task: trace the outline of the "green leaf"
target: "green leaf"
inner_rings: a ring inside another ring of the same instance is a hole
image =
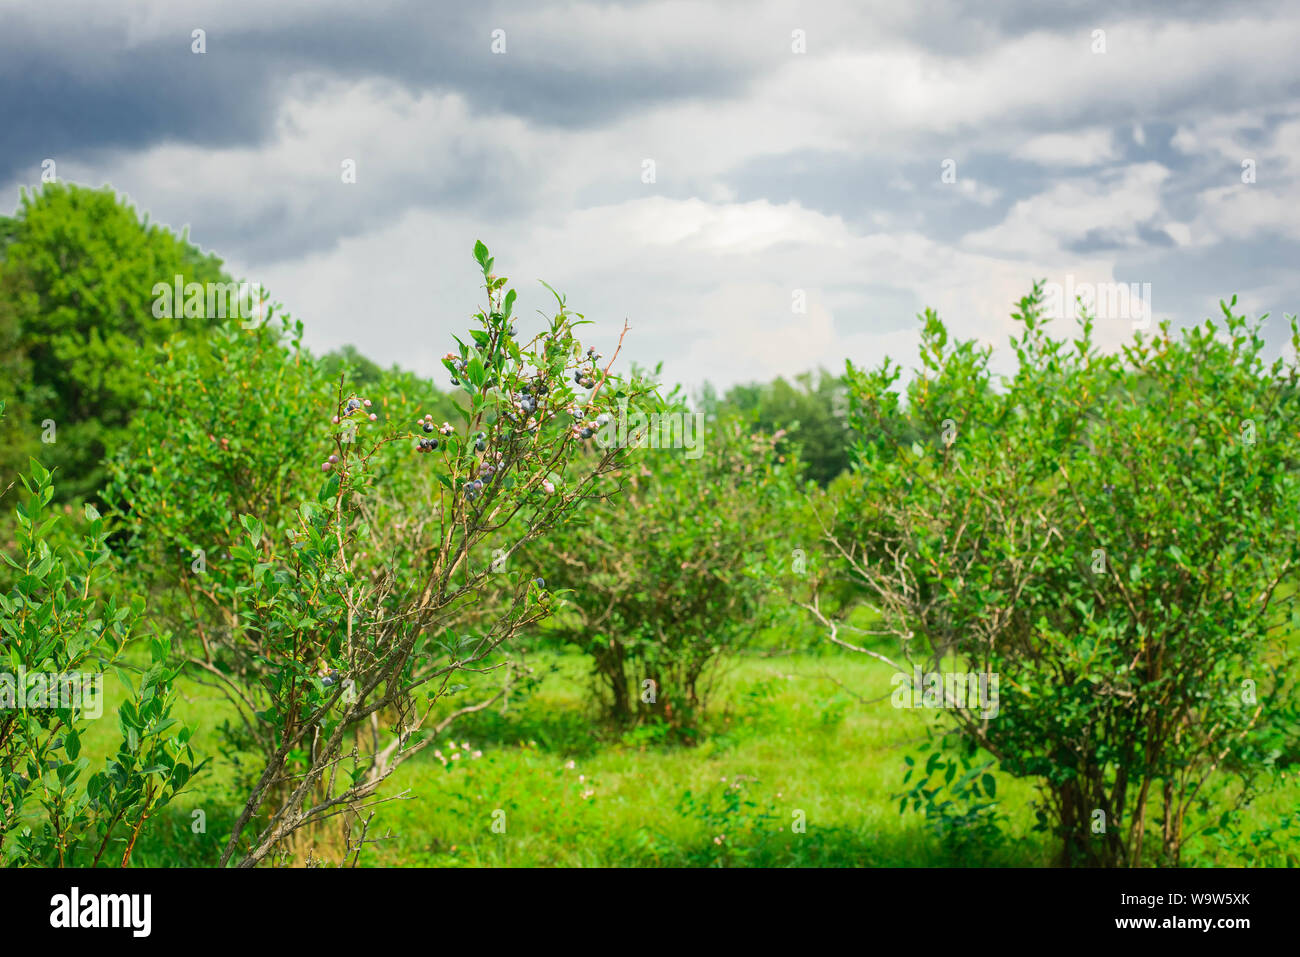
[[[996,796],[996,780],[992,775],[987,773],[982,776],[981,781],[985,792],[988,797],[992,798]]]
[[[252,546],[255,547],[259,544],[263,533],[263,527],[261,521],[250,515],[240,515],[240,522],[249,534]]]
[[[323,484],[318,495],[318,502],[324,503],[330,501],[336,497],[339,484],[339,477],[337,473],[331,473]]]

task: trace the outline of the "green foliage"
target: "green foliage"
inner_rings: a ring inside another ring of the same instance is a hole
[[[143,220],[110,189],[94,190],[73,185],[49,184],[30,194],[24,191],[16,218],[8,220],[0,253],[0,353],[13,422],[8,442],[0,447],[0,478],[7,484],[52,420],[56,439],[41,448],[46,462],[63,473],[59,491],[63,497],[82,497],[98,488],[104,476],[98,464],[106,451],[115,448],[123,427],[142,400],[141,369],[147,366],[152,349],[178,330],[199,330],[211,324],[204,316],[157,317],[154,312],[155,284],[172,285],[177,274],[186,282],[225,282],[220,261],[199,251],[184,238]],[[16,337],[19,350],[9,350]]]
[[[923,814],[928,828],[951,851],[954,862],[978,862],[990,851],[1000,846],[1005,841],[1001,828],[1006,819],[997,802],[996,780],[990,770],[996,762],[992,759],[983,759],[965,742],[950,748],[949,736],[939,736],[937,747],[933,739],[917,749],[922,753],[929,752],[924,765],[917,767],[914,757],[908,756],[904,759],[908,768],[902,783],[911,787],[891,796],[898,800],[900,814],[909,810]]]
[[[1300,812],[1293,812],[1282,815],[1275,821],[1249,830],[1241,824],[1239,812],[1225,811],[1214,825],[1200,832],[1210,840],[1212,849],[1195,855],[1192,863],[1203,866],[1222,866],[1224,861],[1245,860],[1258,867],[1281,867],[1294,868],[1300,865]]]
[[[791,556],[793,515],[801,503],[798,462],[775,452],[773,436],[750,435],[735,418],[712,423],[700,438],[699,458],[683,449],[654,448],[642,451],[635,466],[618,475],[619,495],[585,510],[579,525],[533,550],[534,560],[552,585],[564,591],[570,615],[556,623],[558,634],[590,654],[614,719],[660,719],[678,729],[695,726],[718,669],[788,607],[778,588]],[[682,407],[669,405],[660,414],[688,415]]]
[[[846,418],[847,395],[842,379],[820,369],[815,379],[812,373],[803,373],[794,377],[791,383],[780,377],[770,383],[737,385],[729,389],[720,400],[707,390],[704,406],[713,415],[724,415],[735,411],[755,430],[768,434],[791,433],[786,443],[797,449],[806,469],[806,476],[823,487],[848,468],[854,436]]]
[[[779,829],[777,813],[769,806],[761,804],[750,792],[753,781],[740,775],[725,783],[721,790],[699,795],[688,789],[681,797],[676,810],[680,815],[698,821],[711,836],[711,844],[698,848],[692,856],[691,864],[695,866],[745,866],[749,860],[765,851],[766,838]]]
[[[1099,353],[1086,315],[1073,341],[1047,336],[1037,287],[1016,313],[1024,333],[1012,341],[1020,368],[996,388],[988,367],[989,351],[969,342],[951,342],[937,315],[925,314],[921,371],[902,394],[894,388],[900,370],[886,361],[877,371],[849,370],[853,420],[863,438],[856,455],[856,489],[834,521],[842,573],[880,615],[880,628],[897,636],[907,664],[999,676],[1002,695],[996,716],[950,706],[946,712],[969,737],[997,757],[1002,770],[1042,782],[1044,823],[1062,839],[1065,862],[1141,864],[1148,830],[1158,830],[1159,861],[1177,862],[1184,841],[1183,821],[1206,781],[1223,773],[1250,780],[1277,755],[1277,729],[1294,723],[1293,653],[1281,633],[1293,593],[1287,588],[1300,557],[1300,437],[1294,428],[1297,372],[1293,363],[1264,363],[1260,327],[1224,308],[1224,322],[1137,338],[1119,354]],[[1158,797],[1160,824],[1147,826]]]
[[[189,743],[190,731],[172,717],[174,673],[168,667],[169,641],[161,636],[149,640],[148,664],[134,681],[126,652],[140,624],[145,604],[139,597],[120,605],[104,581],[108,562],[103,519],[87,504],[87,532],[79,548],[51,547],[46,537],[62,516],[47,513],[54,492],[49,472],[33,459],[30,478],[21,476],[28,496],[17,508],[19,555],[0,554],[17,578],[0,603],[0,860],[9,865],[54,866],[94,866],[102,860],[127,866],[138,835],[200,769]],[[103,673],[112,668],[129,691],[116,713],[121,742],[102,770],[88,774],[92,762],[80,752],[91,723],[103,713]]]
[[[1088,316],[1072,340],[1048,336],[1037,289],[1019,304],[1014,374],[993,376],[988,346],[953,340],[936,314],[924,313],[919,372],[905,385],[895,364],[710,391],[700,458],[681,448],[636,452],[609,443],[605,417],[687,411],[637,373],[619,378],[576,338],[584,319],[564,302],[534,337],[518,335],[514,296],[483,243],[474,246],[486,298],[445,361],[455,393],[344,347],[317,359],[301,347],[301,323],[217,324],[204,307],[155,314],[156,284],[226,282],[220,262],[140,218],[111,191],[49,185],[0,222],[0,383],[0,495],[37,447],[58,470],[60,498],[101,491],[110,513],[58,514],[51,473],[33,460],[23,502],[0,534],[0,780],[0,860],[12,865],[215,864],[407,856],[444,863],[645,864],[688,866],[1045,862],[1055,840],[1061,864],[1295,865],[1300,819],[1293,812],[1300,720],[1294,674],[1300,483],[1295,364],[1265,361],[1262,327],[1234,314],[1175,335],[1166,326],[1110,355],[1099,351]],[[833,657],[743,655],[764,642],[792,646],[791,598],[808,606],[841,646],[864,652],[853,677],[875,683],[884,667],[997,675],[997,714],[947,707],[939,723],[951,731],[891,789],[895,760],[860,760],[914,747],[918,715],[870,706],[843,681],[797,670],[844,664]],[[99,722],[90,704],[5,709],[6,690],[36,694],[42,675],[111,672],[116,722]],[[202,800],[224,824],[195,840],[182,791],[200,768],[180,716],[199,717],[222,761]],[[388,788],[416,785],[436,802],[408,812],[385,806],[400,824],[392,843],[374,844],[363,808]],[[542,635],[582,649],[542,676],[524,657]],[[710,695],[732,665],[748,677],[710,714]],[[146,589],[155,637],[142,639],[144,602],[117,597]],[[498,804],[511,820],[504,834],[487,829]],[[177,683],[220,691],[177,698]],[[58,440],[39,442],[47,418]]]
[[[514,299],[481,244],[476,249],[488,298],[467,338],[444,361],[464,378],[465,404],[454,409],[458,424],[434,425],[431,412],[417,416],[418,381],[402,375],[381,378],[386,394],[359,394],[345,378],[328,388],[324,367],[266,330],[224,329],[205,358],[181,349],[158,374],[155,410],[134,424],[131,444],[117,463],[113,495],[142,563],[164,562],[173,549],[212,548],[207,567],[182,569],[174,612],[200,639],[187,656],[192,668],[223,691],[239,717],[223,729],[230,743],[258,755],[243,783],[250,791],[222,857],[248,866],[290,852],[293,835],[372,795],[397,765],[425,747],[448,722],[440,703],[469,687],[481,671],[514,674],[508,642],[549,614],[553,600],[546,586],[514,571],[499,575],[485,559],[485,543],[509,529],[517,549],[557,528],[593,494],[597,479],[620,466],[620,448],[588,457],[569,415],[593,419],[619,400],[639,404],[644,386],[601,373],[589,395],[576,392],[568,374],[594,375],[573,332],[582,322],[557,295],[559,310],[543,333],[521,342],[510,313]],[[372,715],[390,730],[382,748],[373,742]]]

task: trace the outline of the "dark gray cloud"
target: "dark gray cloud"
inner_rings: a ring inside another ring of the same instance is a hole
[[[546,38],[534,36],[518,14],[527,8],[496,4],[470,7],[413,0],[389,8],[380,19],[362,3],[347,10],[326,10],[316,19],[268,25],[262,17],[223,27],[196,11],[192,26],[206,29],[206,54],[193,54],[189,27],[128,49],[115,31],[66,21],[52,37],[47,22],[34,18],[10,22],[0,38],[0,112],[7,130],[0,142],[0,182],[37,169],[43,157],[113,148],[143,150],[168,140],[215,146],[258,145],[271,136],[286,80],[296,74],[317,72],[337,80],[388,79],[413,91],[456,91],[478,111],[523,117],[534,124],[573,128],[592,127],[663,101],[700,96],[724,96],[742,89],[752,74],[731,62],[670,57],[658,62],[642,59],[612,65],[559,54]],[[492,55],[490,37],[497,27],[506,31],[507,55]]]

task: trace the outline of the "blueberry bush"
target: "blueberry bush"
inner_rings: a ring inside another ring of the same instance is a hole
[[[902,391],[896,387],[901,369],[888,361],[874,371],[848,366],[852,419],[862,439],[855,451],[854,491],[821,515],[837,584],[853,588],[871,623],[851,626],[844,614],[827,615],[815,596],[807,603],[836,641],[889,663],[910,681],[913,668],[999,677],[1000,696],[993,713],[944,698],[941,711],[1008,774],[1038,782],[1040,824],[1059,839],[1064,864],[1179,863],[1191,810],[1205,811],[1213,782],[1230,777],[1244,799],[1258,778],[1278,777],[1295,760],[1295,653],[1286,636],[1300,545],[1300,437],[1294,427],[1298,374],[1294,360],[1265,361],[1261,328],[1223,305],[1223,319],[1173,333],[1166,324],[1111,355],[1095,347],[1093,319],[1085,313],[1073,338],[1050,337],[1038,287],[1018,304],[1017,371],[999,382],[989,371],[989,348],[952,340],[934,312],[924,315],[920,372]],[[850,640],[854,627],[875,634]],[[1292,318],[1291,352],[1300,339]]]
[[[87,504],[85,537],[77,548],[49,545],[49,533],[63,518],[49,508],[54,490],[50,472],[33,459],[29,473],[20,476],[26,495],[16,508],[19,541],[17,554],[0,553],[10,583],[0,597],[0,846],[0,861],[9,866],[127,866],[141,834],[201,768],[189,744],[190,730],[172,717],[174,672],[167,635],[142,635],[143,598],[119,603],[105,581],[111,573],[104,522],[93,506]],[[104,716],[103,675],[111,670],[123,684],[127,694],[115,712],[120,739],[115,753],[96,771],[81,750],[91,722]],[[132,651],[147,643],[143,668]]]
[[[778,450],[782,435],[751,434],[737,416],[708,423],[696,449],[642,447],[628,467],[607,477],[611,492],[606,501],[590,506],[567,533],[550,538],[533,550],[551,582],[566,593],[566,614],[557,619],[555,633],[589,654],[609,715],[620,722],[660,721],[675,729],[695,729],[719,671],[791,607],[780,585],[798,540],[792,529],[801,502],[799,461],[792,452]],[[690,414],[675,395],[658,410],[659,421]]]
[[[465,398],[452,424],[418,411],[409,397],[356,393],[342,375],[330,394],[323,393],[314,362],[258,331],[265,369],[230,363],[236,378],[254,377],[302,418],[265,428],[294,433],[271,445],[235,448],[228,469],[260,474],[235,456],[277,456],[280,462],[244,500],[214,495],[215,507],[200,519],[188,512],[203,495],[192,486],[179,487],[137,450],[167,443],[171,455],[221,458],[227,450],[202,436],[214,416],[281,416],[283,408],[209,407],[221,388],[221,358],[213,366],[182,360],[166,373],[153,425],[144,424],[118,471],[114,497],[138,548],[202,547],[189,536],[200,527],[221,547],[220,573],[196,576],[190,587],[219,613],[193,615],[198,642],[188,661],[226,691],[260,757],[220,862],[248,866],[291,852],[294,835],[341,816],[348,854],[363,845],[380,786],[396,767],[425,748],[457,715],[489,706],[496,696],[447,711],[443,705],[483,672],[509,673],[511,640],[550,614],[556,602],[543,576],[495,569],[485,545],[509,534],[511,554],[556,531],[599,492],[600,478],[618,469],[627,450],[612,447],[589,455],[595,421],[618,403],[654,402],[651,384],[600,368],[574,335],[584,321],[557,295],[558,311],[543,330],[525,341],[518,336],[514,291],[496,274],[485,246],[475,246],[487,298],[469,333],[444,360]],[[221,486],[221,474],[196,477],[190,466],[185,481]]]

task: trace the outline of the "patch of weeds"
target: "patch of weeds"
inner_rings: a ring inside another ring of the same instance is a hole
[[[1223,859],[1250,861],[1254,867],[1300,867],[1300,812],[1283,815],[1278,821],[1247,831],[1240,825],[1240,811],[1222,813],[1217,823],[1201,831],[1201,836],[1207,838],[1217,853],[1204,851],[1183,862],[1194,865],[1215,866]]]
[[[1008,821],[996,799],[996,780],[990,771],[995,763],[992,758],[981,761],[977,751],[960,742],[955,748],[944,746],[951,736],[941,735],[937,744],[932,740],[920,746],[920,752],[931,751],[923,767],[910,754],[903,759],[908,768],[903,780],[906,790],[890,796],[899,801],[899,814],[911,812],[923,814],[927,828],[951,854],[955,862],[979,863],[989,853],[1000,848],[1006,840],[1002,827]]]

